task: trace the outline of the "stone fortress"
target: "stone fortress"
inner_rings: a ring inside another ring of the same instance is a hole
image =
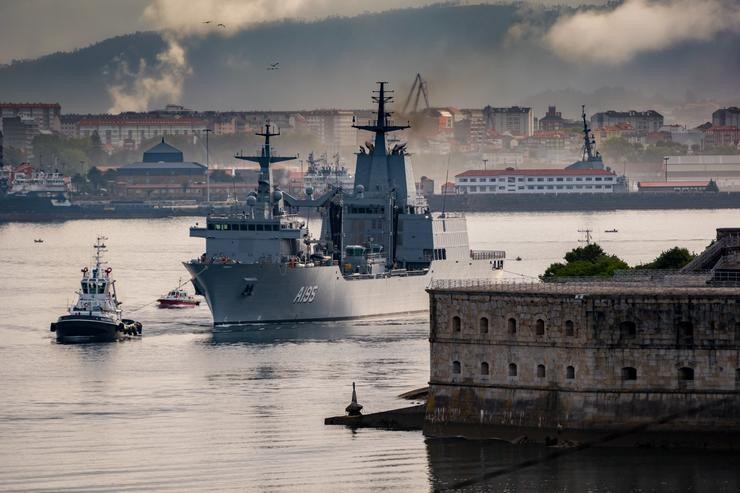
[[[651,272],[611,279],[529,284],[440,281],[430,287],[430,391],[426,409],[425,432],[430,435],[457,435],[555,443],[606,439],[614,444],[740,449],[740,234],[740,229],[721,229],[716,242],[683,271],[668,273]]]

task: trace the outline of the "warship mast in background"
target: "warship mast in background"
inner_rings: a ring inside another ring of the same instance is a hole
[[[582,105],[583,136],[582,159],[566,167],[566,169],[604,169],[604,164],[600,154],[594,147],[596,142],[591,129],[588,124],[585,111],[585,105]]]

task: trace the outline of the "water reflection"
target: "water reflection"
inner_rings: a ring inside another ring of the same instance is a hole
[[[217,345],[222,344],[269,344],[317,342],[334,342],[346,340],[364,341],[371,340],[377,343],[384,343],[399,340],[416,339],[427,336],[428,322],[426,318],[410,318],[392,319],[384,318],[341,321],[254,324],[237,325],[214,328],[206,343]]]
[[[705,453],[644,449],[602,447],[580,451],[566,450],[564,455],[553,457],[558,450],[541,446],[513,445],[507,442],[454,439],[426,439],[430,481],[434,489],[441,490],[523,492],[561,491],[620,492],[696,491],[735,492],[740,490],[740,479],[735,468],[738,455],[722,453]]]

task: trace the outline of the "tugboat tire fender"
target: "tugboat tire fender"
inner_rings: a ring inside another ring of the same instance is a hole
[[[50,330],[51,332],[55,332],[56,330],[56,323],[51,323],[50,326]]]

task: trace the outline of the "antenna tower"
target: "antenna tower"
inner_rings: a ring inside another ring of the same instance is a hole
[[[592,242],[592,236],[591,234],[593,230],[588,228],[586,229],[579,229],[578,231],[579,233],[583,233],[585,238],[581,240],[577,240],[581,243],[585,243],[589,246]]]

